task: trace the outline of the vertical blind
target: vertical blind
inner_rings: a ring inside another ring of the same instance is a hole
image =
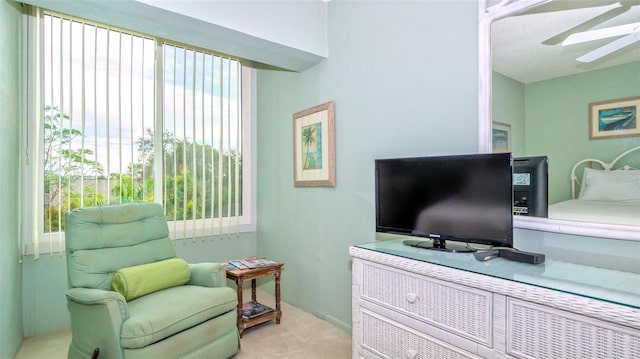
[[[210,52],[160,41],[155,38],[53,13],[40,15],[40,61],[41,73],[38,92],[40,109],[35,121],[40,133],[39,165],[34,170],[39,195],[34,200],[34,208],[40,208],[34,221],[32,246],[35,257],[39,257],[39,243],[44,240],[52,249],[54,241],[63,249],[64,214],[78,207],[115,204],[139,201],[155,201],[163,204],[174,238],[200,238],[237,233],[238,219],[242,213],[242,173],[241,64],[238,60],[221,57]]]
[[[175,233],[183,233],[182,238],[207,237],[207,229],[217,228],[217,232],[209,234],[228,235],[238,230],[238,219],[241,212],[241,151],[242,145],[241,130],[241,65],[239,61],[221,57],[208,53],[164,43],[163,51],[164,134],[164,177],[165,181],[163,202],[168,217],[173,223]]]

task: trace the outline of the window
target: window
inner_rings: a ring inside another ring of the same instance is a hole
[[[36,21],[40,25],[36,55],[39,65],[31,66],[36,73],[33,120],[28,120],[27,136],[31,139],[31,162],[26,171],[35,195],[31,202],[33,225],[30,231],[33,251],[37,257],[42,242],[50,247],[63,246],[64,214],[78,207],[152,200],[163,204],[173,238],[195,238],[237,234],[243,225],[251,225],[251,144],[250,137],[251,73],[236,59],[220,56],[212,52],[65,16],[37,11]]]

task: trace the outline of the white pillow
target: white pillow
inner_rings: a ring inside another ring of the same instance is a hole
[[[616,170],[612,171],[596,170],[585,168],[583,178],[579,199],[585,200],[600,201],[625,202],[640,202],[640,170]]]

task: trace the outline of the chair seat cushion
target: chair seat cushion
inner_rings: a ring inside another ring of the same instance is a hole
[[[236,309],[237,299],[235,291],[228,287],[213,288],[188,285],[184,285],[158,291],[136,299],[127,303],[129,316],[123,324],[121,334],[121,347],[132,349],[141,348],[166,338],[174,334],[197,325],[220,315]]]

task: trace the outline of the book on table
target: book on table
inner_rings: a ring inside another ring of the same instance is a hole
[[[242,314],[243,318],[247,319],[251,319],[261,315],[267,313],[274,311],[274,309],[260,303],[251,301],[243,304],[242,309]]]
[[[228,263],[232,265],[238,269],[250,269],[264,267],[274,266],[278,264],[278,262],[268,259],[264,257],[252,256],[254,257],[247,257],[234,260],[230,260]]]

